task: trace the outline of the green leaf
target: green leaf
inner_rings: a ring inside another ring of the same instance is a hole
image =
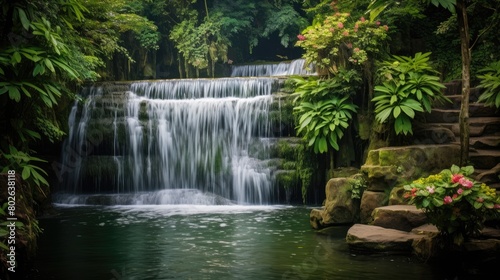
[[[46,58],[45,57],[44,62],[46,66],[50,71],[54,73],[55,71],[54,67],[50,59]]]
[[[31,168],[27,166],[24,166],[22,172],[22,179],[25,180],[29,178],[30,176]]]
[[[30,22],[28,19],[24,10],[18,7],[16,8],[18,12],[19,18],[23,27],[25,30],[29,30]]]
[[[9,98],[17,102],[19,102],[21,98],[21,95],[18,88],[15,86],[7,86],[9,93]]]
[[[395,108],[394,106],[393,114],[394,118],[398,118],[399,114],[400,116],[401,110],[402,108],[400,106],[396,106]]]

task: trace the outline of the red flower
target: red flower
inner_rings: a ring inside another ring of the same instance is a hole
[[[450,196],[445,196],[443,200],[444,205],[445,204],[448,204],[452,203],[453,200],[452,199]]]
[[[464,176],[461,174],[453,174],[451,179],[452,181],[452,183],[458,183],[460,179],[462,179]]]
[[[333,28],[328,29],[331,31],[329,32],[334,32],[336,30]]]
[[[500,209],[500,204],[495,204],[494,207],[496,209]]]
[[[344,29],[344,26],[342,22],[339,22],[338,25],[338,27],[342,29],[343,27]]]
[[[297,34],[297,38],[301,41],[304,41],[306,38],[304,35],[300,34],[298,36]]]
[[[361,17],[360,20],[361,22],[365,22],[365,18],[363,17]]]
[[[453,194],[452,199],[454,200],[459,196],[457,194]]]
[[[343,32],[343,36],[349,36],[349,32],[347,30]]]
[[[380,21],[377,21],[376,24],[378,26],[381,24]]]
[[[484,202],[484,198],[480,197],[479,196],[476,200],[477,202],[482,203]]]
[[[350,50],[352,47],[352,43],[347,43],[346,45]]]
[[[361,50],[360,49],[356,47],[356,48],[353,49],[354,53],[357,53]]]
[[[468,189],[472,188],[474,183],[473,182],[469,180],[464,177],[459,180],[459,184],[460,184],[464,187]]]
[[[389,29],[387,25],[382,26],[384,27],[385,31],[389,31],[387,30]]]

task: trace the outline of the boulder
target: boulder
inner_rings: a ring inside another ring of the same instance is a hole
[[[360,204],[360,222],[366,224],[373,222],[372,214],[373,210],[378,207],[384,206],[387,200],[387,196],[385,192],[364,191]]]
[[[418,227],[427,223],[427,219],[425,213],[421,210],[412,205],[392,205],[390,206],[378,207],[373,210],[372,216],[373,220],[372,225],[404,231],[409,232],[414,228]]]
[[[348,178],[334,178],[329,180],[325,188],[326,197],[324,207],[321,209],[313,209],[310,214],[310,223],[313,228],[318,229],[334,225],[343,224],[351,224],[356,222],[359,218],[359,199],[354,199],[351,197],[352,181],[358,174]]]
[[[368,184],[367,190],[378,191],[382,191],[389,190],[396,186],[400,186],[412,181],[420,177],[439,172],[444,169],[459,161],[460,149],[459,145],[449,144],[443,145],[417,145],[397,147],[387,147],[369,151],[365,164],[361,167],[361,171],[367,176]]]
[[[416,240],[422,239],[425,235],[421,235],[409,232],[392,229],[389,229],[377,226],[360,224],[355,224],[347,231],[346,241],[350,248],[357,251],[368,252],[382,252],[405,253],[412,253],[412,243]]]
[[[389,195],[388,205],[407,205],[408,203],[408,199],[404,198],[404,194],[406,191],[404,190],[404,186],[397,186],[392,189]]]

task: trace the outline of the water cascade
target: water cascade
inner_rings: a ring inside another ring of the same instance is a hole
[[[279,89],[280,79],[260,77],[256,78],[235,78],[166,80],[115,83],[85,88],[81,95],[83,100],[74,104],[69,119],[69,135],[64,144],[60,173],[62,180],[61,192],[54,196],[55,203],[65,203],[92,204],[100,200],[105,204],[224,203],[228,202],[258,204],[272,203],[276,196],[271,181],[271,171],[268,163],[269,159],[270,127],[269,108],[273,100],[273,94]],[[169,196],[193,196],[195,201],[170,199]],[[199,200],[198,192],[209,194],[208,200]]]
[[[297,59],[297,60],[281,62],[277,63],[265,64],[243,65],[236,65],[232,67],[231,77],[245,77],[268,76],[273,76],[310,75],[316,75],[314,65],[310,65],[306,68],[304,59]]]

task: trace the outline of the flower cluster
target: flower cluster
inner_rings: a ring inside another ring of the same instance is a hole
[[[411,203],[424,210],[430,222],[437,226],[443,235],[452,235],[455,243],[459,244],[466,238],[473,235],[478,234],[483,227],[483,223],[488,216],[500,216],[500,197],[496,195],[496,191],[485,184],[474,180],[468,177],[474,170],[472,166],[460,168],[454,164],[450,169],[446,169],[437,174],[431,175],[425,178],[421,178],[408,185],[404,186],[405,192],[405,198],[409,198]]]
[[[380,51],[380,45],[387,37],[388,26],[381,26],[379,22],[372,22],[362,17],[358,19],[352,19],[349,13],[334,12],[334,14],[326,17],[323,21],[308,27],[300,34],[297,36],[298,40],[296,45],[302,47],[305,51],[304,58],[310,63],[315,63],[317,67],[326,69],[334,65],[343,65],[347,62],[357,65],[361,65],[368,60],[368,56]]]

